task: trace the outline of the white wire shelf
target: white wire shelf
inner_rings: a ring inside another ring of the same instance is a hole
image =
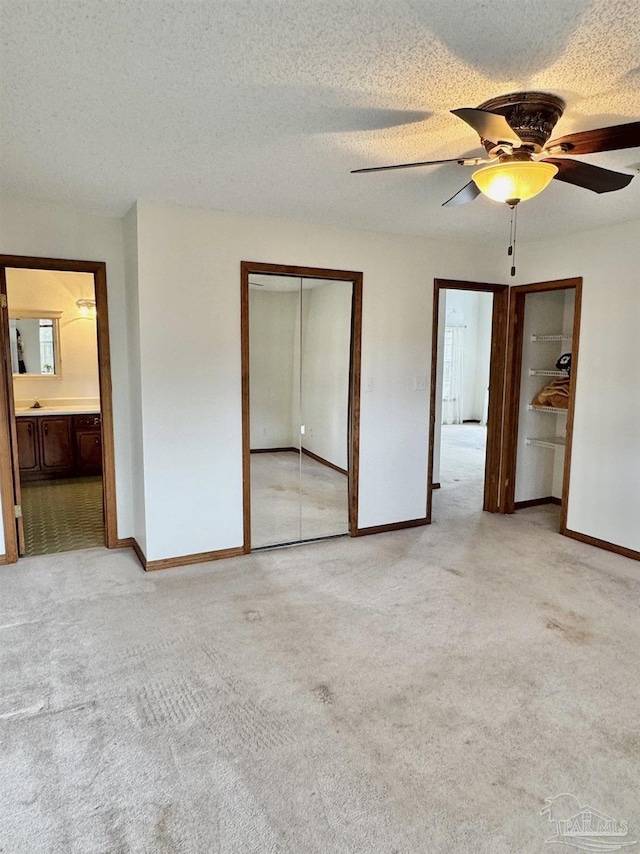
[[[554,377],[558,378],[563,377],[568,377],[569,375],[564,371],[552,369],[534,369],[530,368],[529,371],[529,376],[537,376]]]
[[[533,411],[550,413],[561,414],[566,415],[568,410],[564,408],[559,408],[547,406],[536,406],[529,404],[527,408],[529,411]]]
[[[571,341],[573,336],[572,335],[558,334],[531,334],[531,342],[554,342]]]
[[[559,437],[551,437],[547,438],[526,438],[526,444],[532,446],[551,449],[556,449],[560,447],[565,447],[566,439]]]

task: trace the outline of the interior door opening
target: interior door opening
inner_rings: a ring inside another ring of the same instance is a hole
[[[500,510],[500,458],[506,341],[508,286],[441,280],[436,280],[434,292],[434,308],[430,436],[428,517],[431,522],[434,489],[439,491],[435,500],[438,514]]]
[[[115,526],[115,503],[108,339],[106,315],[106,277],[103,263],[69,262],[4,256],[0,271],[3,314],[2,404],[3,414],[0,441],[8,452],[2,463],[2,493],[7,559],[118,544]]]
[[[273,265],[242,264],[242,294],[245,551],[281,546],[348,535],[357,528],[357,443],[359,412],[359,365],[361,274],[305,268],[277,267]]]
[[[529,284],[512,288],[510,310],[510,352],[507,391],[508,404],[506,416],[504,485],[505,511],[509,513],[532,506],[548,505],[548,512],[556,518],[554,524],[564,533],[567,519],[575,389],[578,366],[578,352],[582,282],[580,278]]]

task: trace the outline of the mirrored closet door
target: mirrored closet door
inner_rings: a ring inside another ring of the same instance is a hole
[[[349,530],[349,404],[352,339],[352,282],[282,275],[250,274],[248,292],[250,465],[251,501],[251,547],[255,549],[347,534]]]
[[[300,459],[301,473],[301,540],[345,534],[349,531],[348,456],[349,420],[349,385],[351,338],[352,282],[330,280],[304,280],[302,292],[300,381],[301,449]]]

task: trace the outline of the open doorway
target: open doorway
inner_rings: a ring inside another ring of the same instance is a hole
[[[354,534],[357,528],[357,493],[361,300],[361,273],[242,263],[242,307],[245,551]]]
[[[571,451],[580,326],[582,278],[575,278],[534,283],[515,287],[511,290],[509,330],[510,339],[507,381],[503,471],[504,512],[509,513],[535,506],[547,505],[546,511],[561,533],[566,533],[570,478]]]
[[[434,489],[441,489],[439,501],[445,507],[451,502],[457,507],[500,512],[500,458],[506,343],[508,286],[436,279],[434,288],[434,313],[433,326],[428,508],[427,515],[431,522]]]
[[[0,301],[2,305],[2,379],[0,386],[2,464],[0,468],[7,562],[13,562],[19,557],[117,545],[108,332],[105,265],[100,263],[0,256]]]

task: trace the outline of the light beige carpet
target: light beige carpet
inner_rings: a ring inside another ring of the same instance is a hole
[[[347,476],[305,455],[293,452],[251,453],[251,513],[252,547],[259,547],[343,534],[349,531],[348,504],[348,480]]]
[[[640,667],[640,565],[553,534],[555,515],[542,508],[507,517],[483,515],[441,490],[432,527],[260,553],[232,560],[144,575],[131,552],[95,550],[23,559],[17,566],[1,568],[0,631],[0,850],[9,854],[212,854],[361,854],[539,854],[561,847],[544,844],[554,831],[548,815],[540,815],[546,799],[565,793],[629,825],[629,840],[640,839]]]
[[[469,491],[469,498],[475,497],[479,488],[482,495],[486,454],[487,426],[472,423],[456,425],[442,425],[441,432],[440,482],[442,487],[461,482]]]

